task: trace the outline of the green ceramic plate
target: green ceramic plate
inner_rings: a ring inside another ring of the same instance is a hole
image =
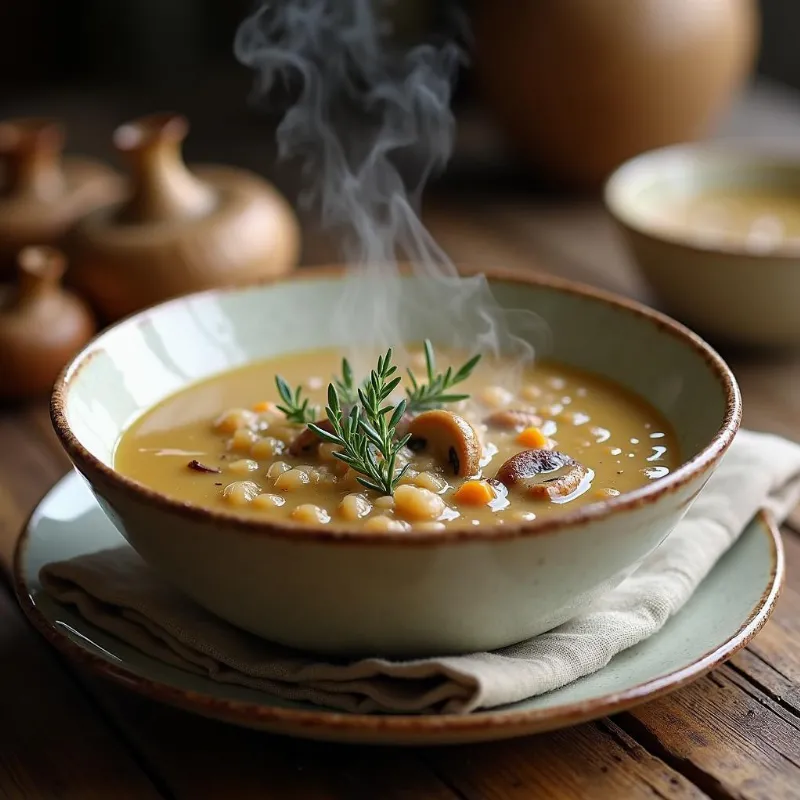
[[[441,744],[507,738],[563,727],[619,711],[672,690],[707,672],[747,644],[771,614],[782,581],[783,559],[779,534],[765,513],[754,519],[735,546],[728,552],[682,611],[671,620],[659,634],[617,656],[606,668],[552,693],[497,709],[465,715],[408,716],[343,714],[308,704],[283,701],[261,692],[219,684],[166,665],[141,654],[90,625],[70,609],[50,600],[42,591],[36,575],[44,563],[118,545],[123,542],[77,474],[70,474],[54,487],[33,514],[19,542],[15,562],[16,589],[22,608],[39,631],[69,658],[141,694],[201,714],[249,727],[308,738],[383,744]]]

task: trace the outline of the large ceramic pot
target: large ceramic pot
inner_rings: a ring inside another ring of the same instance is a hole
[[[474,11],[475,67],[482,94],[511,143],[536,167],[569,184],[597,184],[623,161],[646,150],[701,137],[718,118],[749,73],[761,30],[755,0],[477,0]]]

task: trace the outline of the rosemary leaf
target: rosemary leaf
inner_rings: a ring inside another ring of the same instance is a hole
[[[355,389],[358,405],[354,405],[347,416],[342,417],[342,399],[339,391],[353,391],[352,371],[343,361],[342,380],[329,383],[326,413],[333,432],[324,431],[318,426],[310,423],[309,428],[326,441],[337,444],[342,448],[333,455],[359,473],[358,481],[362,486],[390,496],[405,471],[396,469],[397,454],[407,441],[407,436],[398,441],[395,437],[396,427],[405,410],[405,401],[397,405],[383,405],[400,382],[400,377],[393,377],[398,368],[393,364],[391,347],[378,361],[376,366],[362,386]]]
[[[297,386],[294,393],[287,383],[280,375],[276,375],[275,381],[278,392],[283,403],[276,407],[286,415],[287,421],[298,424],[306,424],[317,418],[318,407],[309,405],[309,398],[302,398],[302,387]]]
[[[420,383],[409,370],[412,387],[405,387],[408,400],[408,410],[413,413],[439,408],[446,403],[457,402],[468,398],[469,394],[454,394],[447,391],[468,378],[480,360],[480,355],[474,356],[453,373],[453,367],[448,367],[444,373],[437,373],[434,349],[430,341],[426,339],[423,344],[426,365],[427,383]]]
[[[353,371],[348,359],[343,357],[341,367],[341,377],[335,377],[333,382],[338,393],[342,403],[347,406],[353,406],[358,400],[357,389],[355,382]]]

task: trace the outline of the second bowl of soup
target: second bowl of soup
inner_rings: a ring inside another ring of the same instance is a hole
[[[641,155],[621,166],[608,180],[604,200],[641,270],[667,311],[705,334],[728,343],[783,347],[800,345],[800,316],[796,312],[796,299],[800,293],[800,160],[795,156],[769,155],[730,145],[702,144],[670,147]]]
[[[710,475],[739,424],[739,396],[732,376],[719,357],[689,331],[644,308],[559,282],[495,278],[490,285],[500,307],[533,309],[550,332],[551,347],[522,369],[501,354],[471,363],[471,352],[444,347],[447,321],[420,320],[419,340],[399,342],[389,357],[333,332],[323,321],[342,284],[336,274],[322,273],[311,278],[182,298],[137,315],[103,334],[67,369],[53,396],[53,419],[63,444],[111,519],[146,561],[201,605],[237,626],[285,645],[332,654],[414,656],[494,649],[525,639],[567,620],[630,573],[669,533]],[[369,417],[369,366],[401,380],[380,397],[386,412],[361,429],[356,420]],[[404,290],[419,291],[418,278],[406,276]],[[447,387],[430,388],[450,368]],[[367,366],[353,378],[349,361]],[[330,383],[334,385],[337,407],[331,410]]]

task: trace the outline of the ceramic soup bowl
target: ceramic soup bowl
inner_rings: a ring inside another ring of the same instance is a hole
[[[223,619],[263,637],[298,648],[329,654],[411,656],[490,650],[515,643],[565,622],[628,575],[670,532],[702,488],[735,435],[740,419],[740,397],[733,376],[720,358],[694,334],[656,312],[605,294],[550,279],[490,276],[490,286],[501,307],[533,309],[550,325],[553,359],[604,375],[640,394],[663,412],[675,427],[685,462],[668,476],[639,489],[546,519],[458,530],[375,533],[307,527],[239,518],[228,512],[192,507],[123,477],[112,466],[115,447],[127,424],[154,404],[192,382],[248,362],[288,352],[353,342],[331,330],[329,309],[342,284],[338,271],[322,271],[304,277],[241,289],[212,291],[168,302],[127,319],[99,336],[67,367],[54,390],[51,415],[61,443],[94,492],[102,508],[143,559],[194,600]],[[449,321],[441,315],[418,326],[418,337],[446,338]],[[424,291],[415,277],[403,277],[404,290]]]
[[[684,198],[707,191],[734,193],[745,191],[800,197],[800,158],[795,155],[766,154],[732,145],[715,143],[674,146],[646,153],[626,162],[609,178],[605,190],[605,202],[641,271],[668,312],[717,341],[760,347],[800,346],[800,316],[797,312],[797,299],[800,295],[800,246],[796,239],[765,249],[760,241],[735,243],[686,229],[664,227],[659,221],[667,207]]]

